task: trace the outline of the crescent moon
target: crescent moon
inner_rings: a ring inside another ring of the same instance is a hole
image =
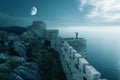
[[[31,12],[31,14],[32,16],[37,14],[37,8],[36,7],[32,7]]]

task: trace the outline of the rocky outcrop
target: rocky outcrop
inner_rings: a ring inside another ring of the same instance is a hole
[[[11,72],[11,79],[14,80],[41,80],[43,79],[39,76],[41,75],[37,64],[33,62],[28,62],[24,63],[16,68]]]
[[[6,41],[10,44],[9,45],[11,45],[11,43],[15,41],[19,41],[20,40],[19,36],[13,33],[9,33],[7,36],[8,40]]]
[[[13,50],[20,56],[26,58],[26,47],[22,44],[23,43],[19,41],[15,41],[14,43],[13,41]]]
[[[39,38],[38,37],[33,31],[28,31],[24,32],[21,36],[21,40],[24,41],[25,44],[28,45],[32,43]]]
[[[8,33],[5,31],[0,31],[0,44],[3,45],[7,46],[11,44],[9,43],[16,41],[14,40],[18,41],[19,40],[19,36],[13,33]]]
[[[27,62],[27,56],[26,54],[28,45],[27,47],[26,43],[28,43],[29,45],[34,42],[33,41],[37,39],[37,37],[34,33],[30,31],[23,33],[23,35],[19,36],[13,33],[8,33],[5,31],[0,31],[0,46],[1,50],[0,57],[0,80],[2,79],[3,80],[42,80],[39,68],[37,64],[33,62]],[[3,50],[5,47],[6,49],[3,52]],[[26,39],[26,42],[25,41]]]
[[[15,34],[20,35],[24,32],[27,31],[27,28],[19,26],[12,26],[8,27],[4,26],[0,26],[0,31],[4,30],[5,31],[9,33],[11,33],[11,32]]]
[[[7,35],[8,35],[6,31],[0,31],[0,44],[2,45],[6,44],[4,43],[7,42]]]

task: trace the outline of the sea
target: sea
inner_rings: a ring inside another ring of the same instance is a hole
[[[78,32],[79,33],[79,37],[81,38],[85,38],[87,41],[87,59],[89,63],[93,66],[101,73],[102,77],[102,78],[106,78],[108,80],[120,80],[120,27],[114,26],[116,27],[112,26],[101,26],[97,27],[83,26],[84,27],[80,26],[74,26],[76,27],[71,26],[69,27],[58,27],[53,29],[59,29],[59,35],[63,37],[75,37],[75,32]]]

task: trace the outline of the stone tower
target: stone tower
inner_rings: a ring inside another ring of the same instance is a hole
[[[28,26],[28,30],[29,29],[37,34],[40,38],[44,38],[45,37],[46,25],[44,22],[40,21],[33,21],[33,24],[30,26]]]

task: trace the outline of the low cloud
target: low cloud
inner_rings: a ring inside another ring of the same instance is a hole
[[[92,19],[93,19],[97,20],[95,19],[103,21],[112,22],[120,21],[120,0],[80,0],[80,8],[79,6],[80,11],[83,11],[84,10],[86,5],[90,5],[92,8],[88,11],[90,12],[86,13],[87,18]]]

